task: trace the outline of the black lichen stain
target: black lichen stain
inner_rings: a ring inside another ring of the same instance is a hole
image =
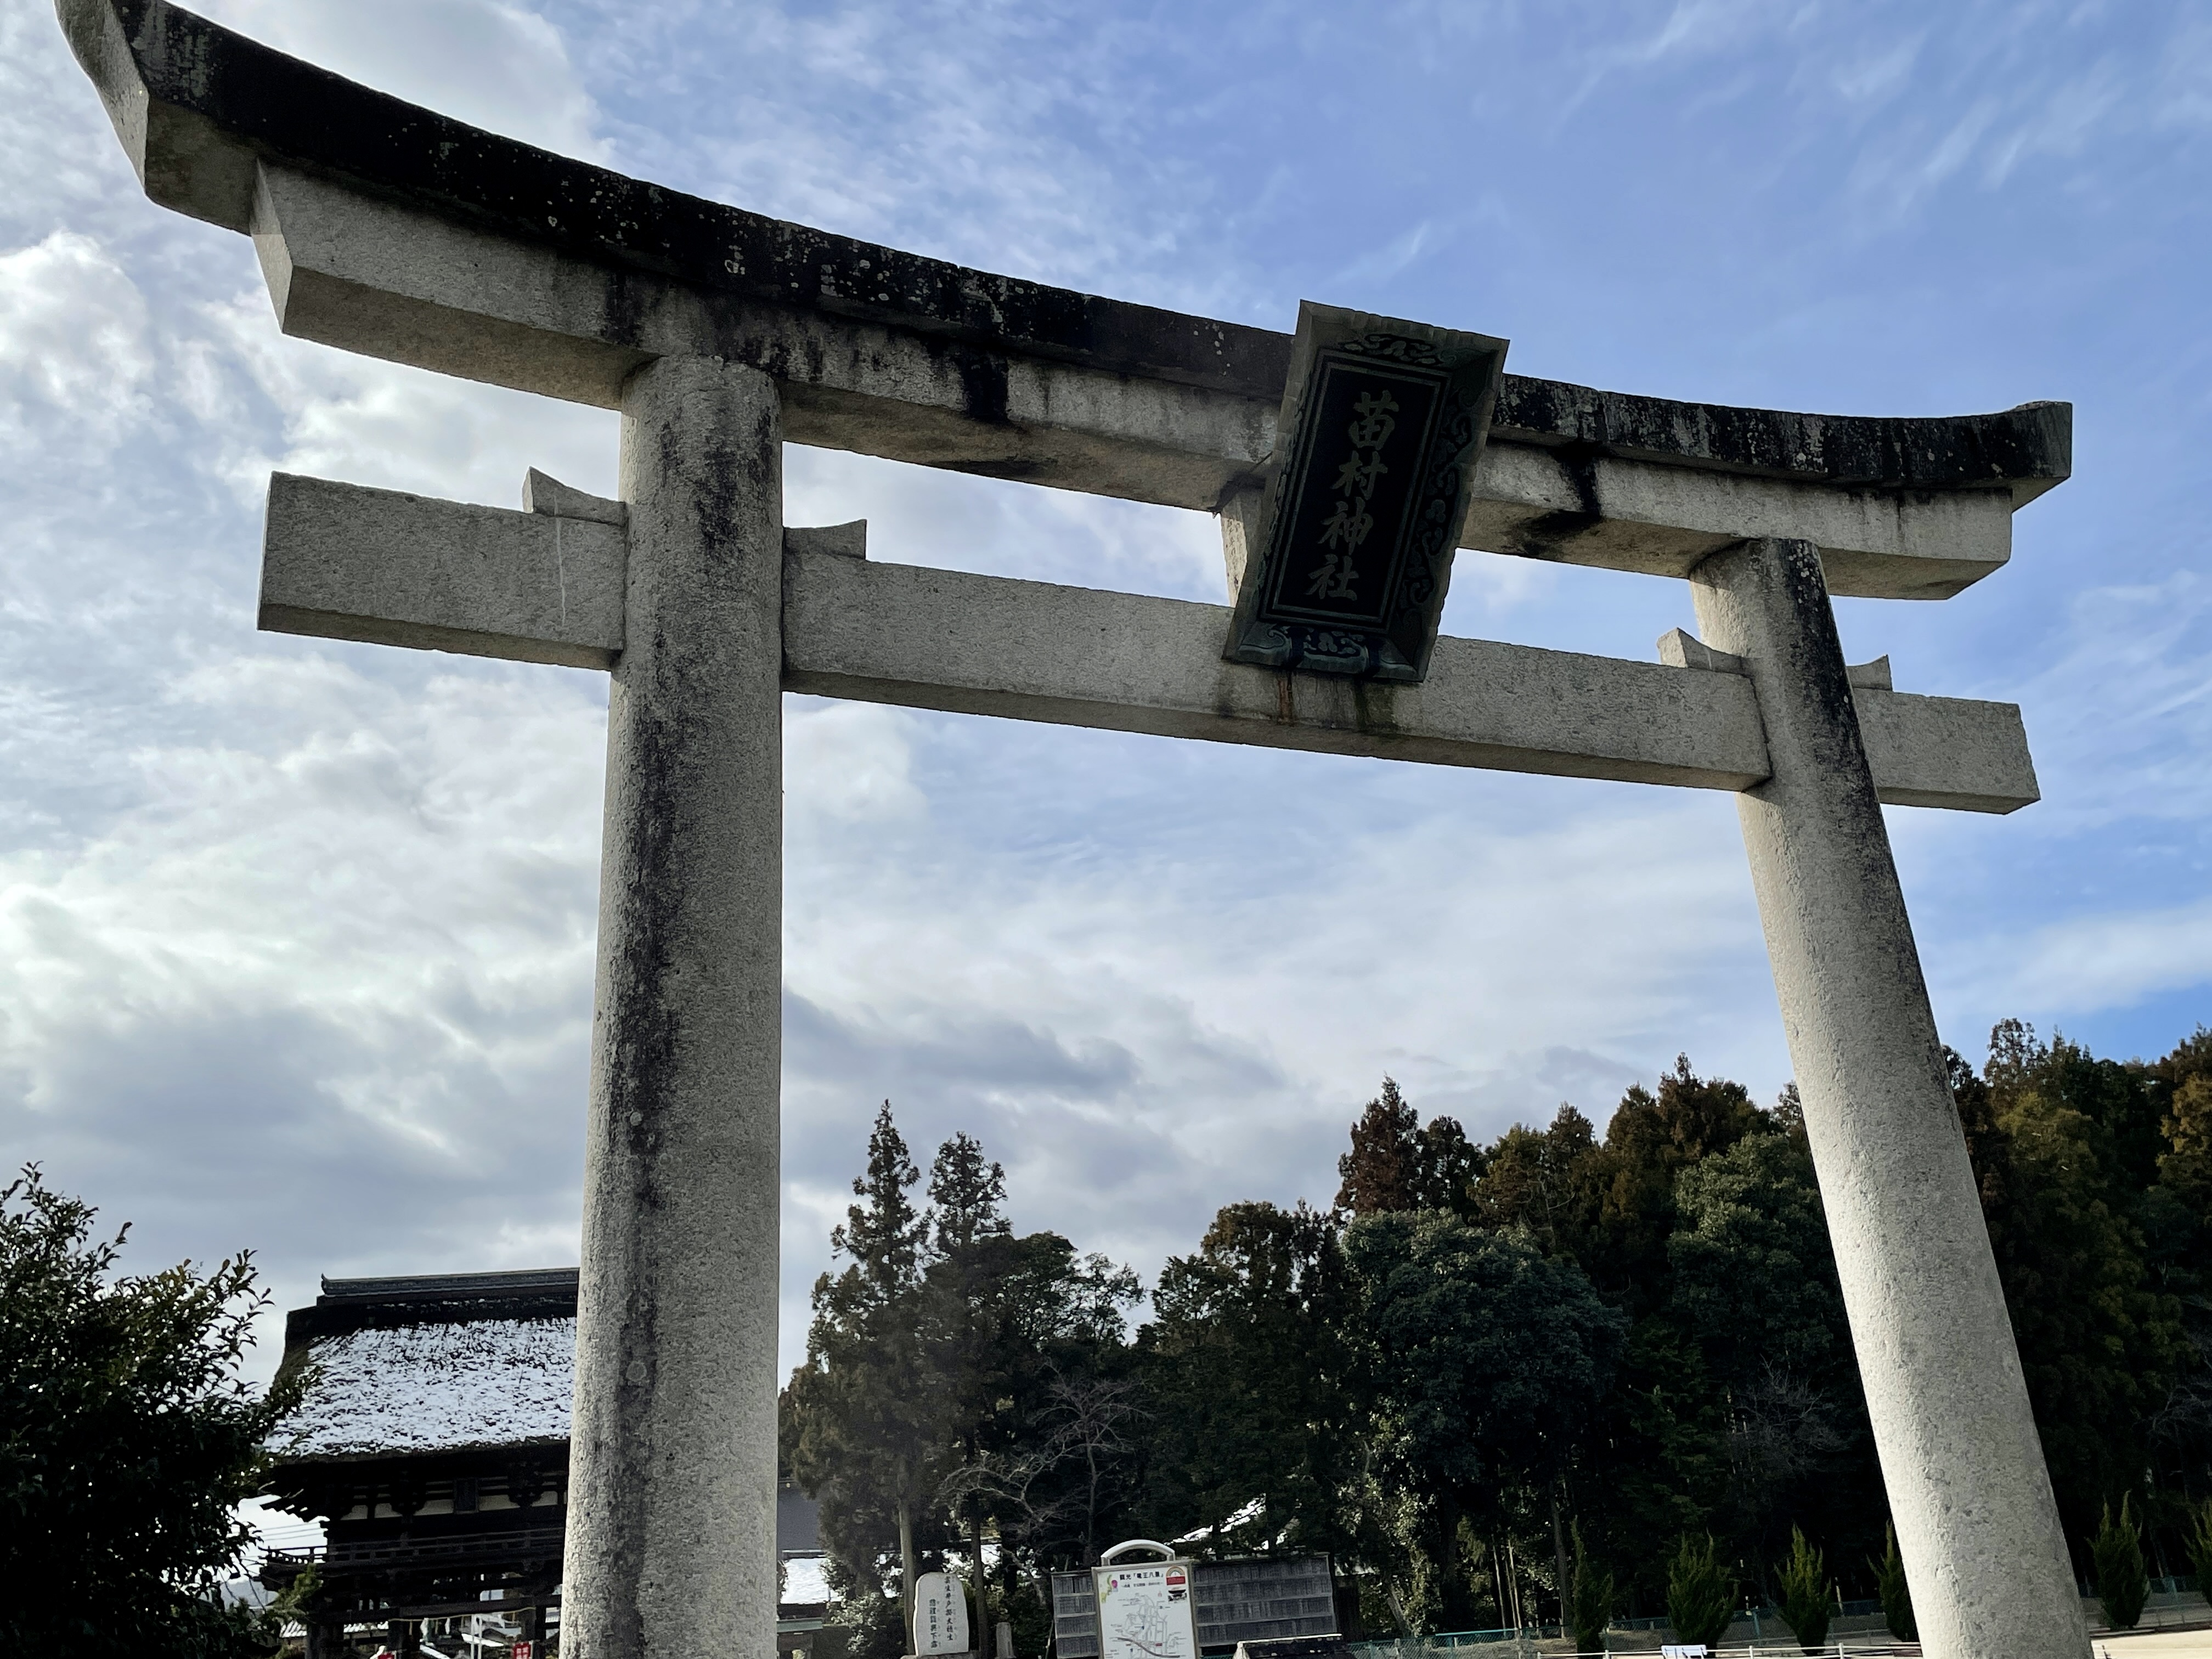
[[[965,347],[953,347],[948,353],[949,361],[962,386],[964,410],[970,418],[988,425],[1007,426],[1009,398],[1008,364],[1004,356]]]
[[[1576,495],[1578,507],[1543,514],[1526,522],[1518,530],[1513,551],[1523,556],[1551,560],[1567,559],[1569,544],[1605,521],[1596,480],[1596,461],[1603,452],[1597,443],[1581,440],[1553,448],[1551,452]]]

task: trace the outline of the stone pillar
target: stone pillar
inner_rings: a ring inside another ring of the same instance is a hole
[[[1738,798],[1740,817],[1858,1362],[1923,1644],[1932,1659],[2083,1659],[2088,1650],[2085,1624],[1882,817],[1867,763],[1819,556],[1811,543],[1760,539],[1710,556],[1692,574],[1699,625],[1708,644],[1747,659],[1765,729],[1772,776]]]
[[[612,673],[562,1645],[564,1659],[772,1659],[775,1631],[775,1519],[780,1087],[781,528],[780,410],[775,384],[757,371],[711,359],[674,356],[640,368],[623,390],[620,491],[629,512],[625,649]]]

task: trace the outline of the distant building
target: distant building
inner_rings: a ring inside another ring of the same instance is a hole
[[[307,1399],[270,1448],[278,1460],[267,1484],[276,1507],[324,1523],[327,1545],[309,1553],[271,1552],[262,1569],[263,1583],[279,1589],[313,1566],[321,1585],[304,1614],[310,1659],[352,1650],[338,1644],[344,1626],[386,1626],[396,1652],[413,1650],[423,1620],[504,1613],[524,1641],[543,1637],[557,1614],[564,1535],[579,1273],[573,1269],[325,1281],[315,1304],[289,1314],[283,1369],[314,1368]]]
[[[414,1650],[425,1620],[501,1619],[479,1628],[477,1654],[492,1654],[502,1640],[542,1640],[557,1629],[565,1526],[579,1272],[575,1268],[324,1281],[316,1304],[288,1315],[283,1371],[314,1369],[307,1398],[270,1445],[276,1462],[266,1486],[276,1507],[323,1524],[327,1543],[316,1551],[270,1551],[260,1569],[262,1583],[280,1591],[312,1567],[320,1585],[304,1614],[310,1659],[351,1653],[345,1635],[374,1628],[397,1653]],[[778,1618],[784,1646],[809,1646],[827,1610],[815,1502],[788,1486],[778,1492],[778,1552],[790,1584]]]

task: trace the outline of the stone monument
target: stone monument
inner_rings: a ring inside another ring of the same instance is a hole
[[[261,625],[299,633],[607,669],[611,708],[563,1644],[568,1659],[774,1650],[781,693],[787,690],[1183,738],[1734,792],[1884,1474],[1927,1651],[1941,1659],[2083,1659],[2085,1629],[1885,830],[1883,803],[2006,813],[2039,793],[2015,708],[1894,692],[1886,664],[1844,665],[1829,596],[1942,599],[2005,563],[2012,512],[2068,475],[2071,411],[2055,403],[1953,420],[1849,419],[1672,403],[1503,374],[1504,342],[1309,307],[1291,337],[1024,283],[780,222],[550,155],[362,88],[155,0],[58,0],[60,19],[152,201],[252,239],[283,331],[349,350],[622,412],[620,501],[599,501],[534,476],[520,513],[280,476],[270,490]],[[858,532],[786,530],[779,459],[786,440],[1219,514],[1229,608],[869,562]],[[1670,634],[1653,664],[1435,636],[1451,553],[1458,546],[1686,579],[1704,639]]]

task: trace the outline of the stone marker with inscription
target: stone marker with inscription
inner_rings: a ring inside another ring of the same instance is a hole
[[[911,1624],[912,1655],[922,1659],[928,1656],[965,1654],[975,1651],[965,1585],[958,1577],[947,1571],[921,1574],[916,1578]]]
[[[1886,665],[1844,665],[1829,596],[1944,599],[2003,566],[2013,512],[2068,476],[2071,411],[2053,403],[1953,419],[1875,420],[1677,404],[1502,374],[1502,341],[1308,306],[1296,337],[1027,283],[769,220],[534,149],[350,83],[155,0],[57,0],[59,18],[151,200],[252,239],[283,331],[349,350],[623,412],[618,502],[533,476],[518,513],[302,478],[271,482],[261,623],[321,636],[599,668],[610,672],[609,744],[562,1647],[567,1659],[774,1653],[782,691],[1164,735],[1732,791],[1737,806],[1871,1419],[1926,1652],[1938,1659],[2084,1659],[2086,1631],[1883,821],[1883,803],[2007,813],[2039,797],[2016,708],[1894,691]],[[869,562],[860,532],[786,529],[780,485],[786,440],[1219,514],[1230,608]],[[1687,580],[1704,639],[1670,634],[1653,664],[1435,636],[1451,554],[1458,546]]]

